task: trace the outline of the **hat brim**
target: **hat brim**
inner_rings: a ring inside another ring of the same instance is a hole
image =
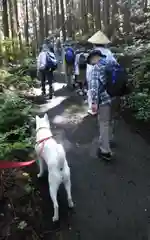
[[[102,44],[103,45],[111,43],[110,42],[110,40],[108,38],[103,32],[99,31],[95,33],[92,37],[88,39],[88,43],[89,42],[93,44]]]

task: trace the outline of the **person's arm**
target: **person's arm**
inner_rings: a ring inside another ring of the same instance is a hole
[[[41,52],[39,55],[38,59],[37,60],[37,69],[40,70],[44,69],[46,65],[46,52]]]
[[[103,91],[105,83],[105,66],[101,66],[95,65],[92,70],[91,75],[91,80],[89,81],[89,85],[91,96],[92,104],[98,104],[99,98],[100,97],[99,94]]]

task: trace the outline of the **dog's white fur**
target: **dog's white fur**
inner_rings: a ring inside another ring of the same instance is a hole
[[[71,191],[70,170],[66,158],[66,154],[64,149],[62,145],[57,143],[53,137],[50,127],[49,119],[48,118],[47,114],[45,114],[43,118],[36,116],[36,140],[37,144],[36,144],[35,148],[39,162],[39,166],[40,170],[38,175],[38,178],[42,177],[42,176],[44,172],[44,167],[46,164],[48,171],[48,178],[50,195],[53,202],[54,211],[53,222],[58,221],[59,219],[59,209],[58,205],[57,196],[58,189],[61,183],[65,183],[64,184],[67,194],[69,208],[73,208],[74,205],[72,200]],[[39,142],[46,138],[50,138],[44,142],[38,143]]]

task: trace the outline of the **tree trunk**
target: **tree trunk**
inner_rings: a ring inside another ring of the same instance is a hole
[[[103,18],[104,30],[106,33],[107,34],[108,29],[110,21],[110,0],[103,0]]]
[[[7,0],[3,0],[2,2],[3,6],[2,4],[3,8],[3,25],[4,33],[4,37],[8,37],[9,39],[9,30],[8,15],[8,11]]]
[[[16,38],[17,34],[16,33],[16,28],[14,14],[14,10],[12,0],[10,0],[8,1],[9,5],[9,13],[10,19],[11,33],[12,38]]]
[[[94,1],[94,10],[95,20],[95,24],[96,30],[97,30],[101,29],[102,25],[101,27],[101,2],[98,0],[99,1],[95,0]]]
[[[51,19],[51,29],[53,33],[54,29],[54,22],[53,9],[53,5],[52,0],[50,0],[50,11],[51,15],[50,13],[51,17],[50,21]]]
[[[47,12],[48,6],[47,0],[45,0],[45,37],[48,37],[49,29],[49,27],[48,14]]]
[[[17,0],[14,0],[14,7],[16,20],[17,28],[18,35],[19,39],[20,49],[22,49],[22,40],[21,36],[20,27],[18,16],[18,9]]]
[[[43,1],[41,0],[39,0],[39,40],[40,46],[43,42],[44,38],[44,25],[43,10]]]
[[[63,36],[63,41],[67,40],[66,39],[66,30],[65,21],[65,17],[64,13],[65,15],[64,6],[64,1],[62,0],[60,0],[61,14],[61,18],[62,22],[61,20],[62,24],[62,27],[61,25]]]
[[[129,1],[131,0],[128,0],[128,2],[125,2],[123,9],[123,13],[124,17],[122,18],[124,18],[123,25],[123,32],[126,33],[127,38],[130,32],[131,32],[130,17],[130,8]]]
[[[81,0],[81,16],[83,20],[83,33],[85,34],[89,32],[88,19],[87,9],[87,5],[85,0]]]
[[[37,48],[38,50],[38,37],[37,28],[36,13],[35,9],[36,5],[36,0],[32,0],[31,2],[32,8],[32,16],[33,22],[32,20],[33,25],[34,39],[35,53]]]
[[[60,27],[59,14],[59,0],[56,0],[56,28],[59,29]]]
[[[94,22],[94,7],[93,0],[88,0],[87,3],[87,7],[88,11],[87,11],[90,15],[90,24],[89,25],[91,32],[94,32],[95,25]],[[98,6],[98,1],[97,4]]]

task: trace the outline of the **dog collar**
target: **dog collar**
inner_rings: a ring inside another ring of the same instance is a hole
[[[45,138],[41,140],[37,141],[37,144],[43,143],[51,138],[52,136]]]

